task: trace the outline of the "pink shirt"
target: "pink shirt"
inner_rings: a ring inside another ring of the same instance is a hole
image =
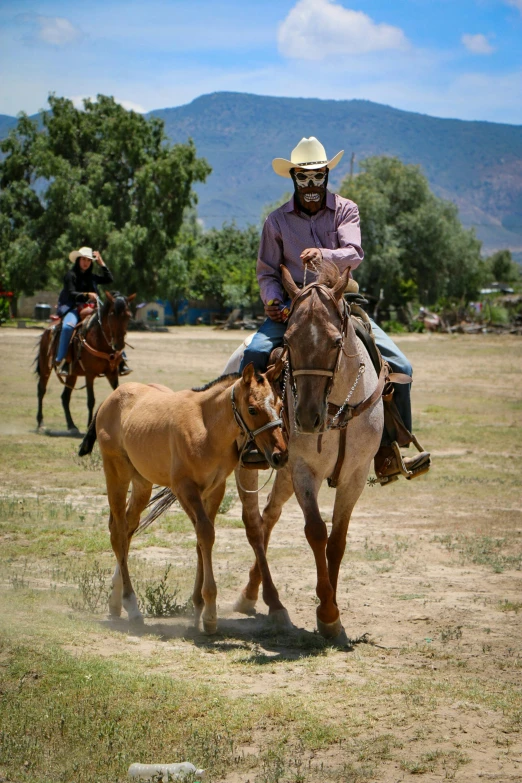
[[[294,196],[286,204],[272,212],[267,218],[263,227],[257,264],[257,275],[263,304],[275,298],[283,301],[288,298],[282,287],[280,265],[284,263],[297,284],[302,284],[304,271],[300,255],[304,249],[314,247],[319,248],[324,259],[334,262],[342,273],[349,265],[353,270],[360,264],[364,256],[361,246],[361,238],[358,206],[352,201],[327,191],[325,208],[312,216],[294,209]],[[317,277],[310,265],[307,272],[307,282],[311,282]]]

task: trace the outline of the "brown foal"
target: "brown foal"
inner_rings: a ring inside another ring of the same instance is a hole
[[[102,403],[80,448],[80,456],[91,452],[97,436],[103,460],[110,510],[109,526],[112,546],[117,560],[109,606],[111,615],[119,616],[123,605],[130,620],[143,621],[129,576],[128,557],[131,538],[138,527],[141,514],[149,502],[153,483],[170,488],[193,523],[197,538],[197,569],[193,593],[196,628],[202,618],[204,631],[209,634],[217,631],[216,586],[212,569],[212,549],[215,537],[214,520],[225,492],[226,480],[239,462],[238,440],[247,432],[255,437],[256,446],[273,468],[283,467],[287,459],[287,449],[282,435],[280,415],[281,403],[271,383],[283,369],[280,362],[264,375],[256,374],[251,363],[242,373],[224,376],[198,390],[173,391],[162,385],[129,383],[116,390]],[[256,528],[251,531],[249,541],[262,568],[266,565],[263,532]],[[270,600],[275,609],[284,612],[276,591]],[[132,483],[131,498],[127,504],[127,490]]]

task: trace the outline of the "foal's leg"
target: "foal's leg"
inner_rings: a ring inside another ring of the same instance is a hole
[[[198,542],[196,546],[197,554],[197,565],[196,574],[192,598],[194,607],[194,625],[197,630],[199,627],[199,623],[205,604],[202,592],[204,577],[203,554]],[[206,497],[203,503],[206,512],[213,525],[218,511],[224,496],[226,488],[226,482],[222,482],[210,495]]]
[[[119,581],[121,577],[122,591],[122,602],[130,621],[142,621],[142,615],[132,586],[128,569],[129,536],[126,512],[127,490],[135,470],[124,456],[104,456],[104,463],[110,512],[109,526],[110,530],[111,544],[117,560],[119,571],[113,578],[113,589],[109,603],[111,614],[119,615],[118,607]],[[121,603],[119,608],[121,612]]]
[[[70,399],[77,379],[77,375],[69,375],[66,377],[64,389],[61,396],[63,409],[65,414],[68,430],[78,430],[72,419],[70,411]]]
[[[215,538],[214,525],[207,512],[198,487],[193,481],[187,479],[171,487],[183,508],[190,518],[194,525],[197,538],[198,552],[198,573],[203,573],[202,583],[199,589],[203,600],[204,606],[202,613],[203,628],[206,634],[214,634],[217,629],[217,620],[216,601],[217,591],[212,568],[212,549]],[[199,623],[200,604],[196,609],[196,619]],[[198,575],[196,579],[195,592],[198,584]]]
[[[135,471],[132,480],[132,490],[130,500],[126,509],[127,535],[128,542],[127,547],[127,552],[129,551],[130,543],[133,535],[139,524],[141,514],[147,505],[150,499],[152,488],[152,484]],[[112,579],[112,589],[109,600],[109,608],[111,616],[120,616],[122,607],[123,585],[119,564],[117,564]]]
[[[308,467],[301,464],[294,473],[293,480],[296,497],[303,511],[305,519],[305,535],[314,555],[317,573],[316,593],[319,599],[320,603],[317,609],[317,627],[322,636],[332,638],[344,634],[339,615],[339,611],[334,600],[334,590],[330,582],[326,554],[326,549],[328,537],[326,525],[321,516],[317,501],[317,497],[321,482]]]
[[[235,611],[249,613],[253,611],[258,597],[259,585],[263,582],[263,598],[269,609],[269,614],[276,623],[285,626],[292,626],[287,612],[280,600],[271,576],[266,555],[271,532],[280,516],[283,505],[293,493],[291,474],[286,468],[277,472],[276,479],[262,517],[259,513],[258,496],[244,492],[238,484],[238,489],[243,505],[243,520],[248,540],[256,556],[256,560],[250,571],[248,583],[234,606]],[[236,472],[237,477],[245,489],[257,489],[257,473],[238,468]]]

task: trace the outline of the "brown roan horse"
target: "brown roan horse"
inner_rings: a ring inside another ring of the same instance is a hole
[[[243,505],[243,520],[248,530],[262,532],[266,552],[272,529],[280,517],[284,503],[295,493],[305,517],[305,534],[314,556],[317,574],[317,626],[320,633],[342,645],[347,643],[347,637],[342,625],[337,598],[339,572],[345,549],[348,527],[352,511],[366,483],[371,461],[378,449],[383,428],[383,409],[381,397],[385,379],[384,368],[378,376],[364,346],[357,338],[343,294],[348,282],[349,269],[342,276],[334,265],[323,262],[318,281],[300,290],[293,281],[288,271],[282,266],[283,283],[293,302],[285,336],[288,365],[285,376],[285,392],[288,399],[289,415],[288,463],[278,474],[264,510],[261,516],[256,494],[247,494],[243,489],[254,491],[257,486],[257,471],[237,468],[238,489]],[[255,561],[248,582],[235,606],[236,611],[249,613],[253,611],[262,581],[264,601],[281,611],[281,606],[267,566]],[[318,493],[325,478],[336,488],[331,530],[329,532],[319,510]],[[340,459],[340,444],[345,458]]]
[[[125,345],[125,338],[131,313],[129,305],[136,295],[125,296],[119,293],[106,291],[107,300],[104,304],[98,303],[98,309],[79,324],[72,339],[67,356],[69,363],[69,373],[64,381],[64,388],[61,398],[69,432],[75,435],[78,431],[71,416],[69,403],[78,376],[85,376],[87,392],[88,424],[92,421],[95,400],[93,386],[96,377],[106,376],[113,389],[118,388],[118,371]],[[52,373],[59,340],[59,329],[54,325],[45,330],[40,340],[38,354],[36,358],[36,372],[39,376],[37,424],[40,429],[43,424],[43,401],[49,378]]]
[[[167,488],[171,500],[177,499],[193,523],[197,538],[197,569],[193,595],[196,628],[202,616],[204,632],[215,633],[217,626],[216,598],[217,592],[212,569],[212,549],[215,537],[214,520],[224,495],[227,478],[239,461],[238,438],[255,440],[257,447],[273,468],[283,467],[287,459],[286,445],[282,436],[280,415],[281,403],[271,383],[283,368],[281,362],[263,375],[256,374],[251,363],[241,373],[224,376],[200,389],[175,392],[162,385],[127,383],[112,393],[100,406],[80,448],[80,456],[90,453],[97,437],[103,460],[110,511],[109,523],[111,542],[117,561],[109,607],[112,615],[119,616],[123,605],[130,620],[141,622],[142,617],[129,576],[128,558],[131,539],[138,527],[141,513],[149,503],[153,482]],[[265,558],[262,530],[254,529],[248,539],[262,568]],[[154,516],[152,512],[140,527],[145,528]],[[133,488],[127,504],[127,493],[130,483]]]

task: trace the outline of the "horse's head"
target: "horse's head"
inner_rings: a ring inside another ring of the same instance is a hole
[[[292,300],[292,307],[285,338],[290,368],[290,380],[294,390],[294,408],[296,425],[301,432],[311,434],[324,430],[327,414],[328,398],[333,382],[334,375],[340,361],[347,324],[347,315],[344,308],[343,293],[347,285],[350,272],[349,267],[342,275],[332,263],[323,262],[318,280],[301,290],[295,283],[285,266],[281,267],[283,283]]]
[[[113,350],[123,350],[125,345],[125,337],[129,321],[132,315],[129,305],[135,298],[137,294],[132,294],[127,297],[117,292],[113,292],[105,291],[107,300],[102,309],[102,327],[107,340]]]
[[[286,463],[288,458],[287,447],[281,431],[281,415],[282,403],[274,388],[273,383],[281,374],[284,364],[280,360],[264,374],[256,373],[252,362],[244,368],[239,384],[235,387],[237,391],[235,402],[236,406],[245,425],[254,436],[259,452],[263,454],[271,466],[277,469],[283,467]]]

